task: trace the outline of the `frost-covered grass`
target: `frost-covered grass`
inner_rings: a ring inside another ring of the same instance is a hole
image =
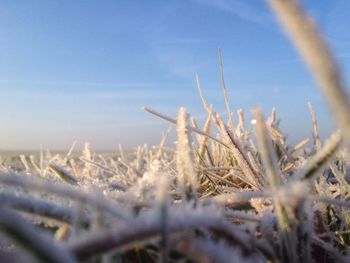
[[[349,133],[347,119],[350,114],[347,100],[342,99],[341,105],[335,105],[338,96],[345,92],[340,75],[329,52],[317,33],[291,0],[270,0],[292,37],[298,37],[297,44],[324,90],[341,129],[322,144],[320,139],[316,115],[309,103],[310,119],[313,125],[312,137],[294,145],[289,144],[280,128],[275,109],[266,120],[259,108],[253,111],[253,124],[246,127],[243,110],[238,110],[236,115],[232,113],[225,84],[220,53],[219,60],[228,119],[224,121],[205,98],[198,79],[197,84],[207,119],[202,128],[182,107],[176,118],[170,118],[147,108],[143,109],[157,117],[176,125],[177,139],[175,150],[165,148],[167,137],[166,132],[157,147],[140,146],[132,156],[126,155],[122,149],[114,155],[104,156],[93,152],[88,143],[80,155],[73,154],[74,146],[65,154],[52,155],[48,152],[43,152],[38,156],[20,156],[17,165],[0,162],[0,229],[1,233],[0,252],[0,262],[180,262],[348,262],[350,239],[350,206]],[[310,39],[306,42],[302,40],[306,36]]]

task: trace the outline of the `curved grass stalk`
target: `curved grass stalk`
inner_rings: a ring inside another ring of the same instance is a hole
[[[66,207],[58,205],[54,203],[43,201],[44,200],[35,199],[29,196],[14,194],[9,192],[1,191],[0,194],[0,201],[2,204],[21,211],[50,218],[63,222],[68,223],[72,223],[74,219],[75,214],[73,210]]]
[[[101,198],[97,198],[95,195],[86,193],[71,186],[64,184],[50,182],[46,182],[33,177],[32,178],[20,176],[13,174],[6,174],[0,173],[0,183],[10,186],[15,186],[23,188],[29,190],[40,191],[60,196],[64,198],[69,198],[80,202],[81,203],[91,205],[106,211],[117,217],[124,219],[128,219],[130,216],[130,212],[117,206],[106,200]]]
[[[75,263],[77,262],[73,256],[64,248],[54,243],[52,240],[38,232],[35,228],[26,221],[19,216],[13,212],[5,208],[0,207],[0,231],[4,233],[18,244],[24,249],[35,257],[40,261],[44,263],[48,262],[57,263]]]
[[[152,214],[147,216],[141,216],[127,223],[127,225],[121,225],[118,227],[106,230],[105,229],[95,233],[87,233],[78,240],[68,242],[68,248],[78,259],[83,260],[88,258],[95,254],[106,252],[114,248],[131,246],[136,243],[145,242],[159,236],[162,227],[159,223],[159,217],[155,217]],[[168,224],[168,229],[169,233],[183,232],[197,228],[205,228],[223,237],[230,243],[234,244],[241,249],[243,253],[256,253],[253,244],[253,240],[245,233],[224,220],[219,216],[215,216],[210,214],[206,214],[196,211],[175,211],[174,210],[169,211]]]

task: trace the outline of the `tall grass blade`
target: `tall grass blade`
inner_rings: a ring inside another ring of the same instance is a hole
[[[284,27],[290,38],[295,45],[309,67],[313,75],[323,91],[325,97],[333,112],[333,115],[337,121],[342,133],[349,145],[350,143],[350,104],[346,90],[346,86],[339,67],[332,53],[315,24],[312,21],[304,12],[299,4],[294,0],[267,0],[278,17],[280,22]]]

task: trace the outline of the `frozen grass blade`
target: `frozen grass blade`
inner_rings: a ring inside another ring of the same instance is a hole
[[[162,137],[158,147],[158,152],[157,150],[156,156],[155,158],[159,160],[162,156],[163,151],[169,134],[170,132],[171,127],[169,127],[162,135]]]
[[[160,243],[161,249],[161,258],[160,263],[165,263],[169,262],[168,258],[170,249],[169,242],[170,237],[169,236],[169,228],[168,224],[169,218],[168,219],[169,213],[169,207],[170,205],[168,193],[169,187],[169,183],[167,178],[163,175],[161,179],[160,177],[160,182],[159,187],[157,193],[157,200],[159,204],[160,221],[161,229],[161,239]]]
[[[293,42],[309,67],[319,85],[323,90],[324,95],[329,105],[333,111],[333,115],[337,121],[342,133],[349,145],[350,143],[350,106],[345,84],[340,70],[329,48],[317,28],[311,20],[304,12],[299,4],[294,0],[268,0],[270,5],[277,15],[281,24],[283,25],[290,38]]]
[[[115,175],[119,175],[119,173],[118,172],[103,165],[99,163],[98,163],[95,161],[88,160],[82,157],[79,159],[86,163],[88,163],[108,172]]]
[[[302,149],[308,144],[309,140],[310,139],[305,139],[303,140],[296,145],[294,147],[293,152],[296,152],[300,150],[301,149]]]
[[[63,163],[66,163],[69,159],[74,151],[75,147],[77,142],[75,141],[74,141],[66,155],[63,160]]]
[[[228,115],[229,122],[229,126],[231,131],[234,132],[234,124],[232,114],[232,112],[230,108],[230,104],[228,92],[226,86],[224,74],[222,56],[222,52],[220,48],[218,50],[218,56],[219,66],[221,77],[221,83],[224,95],[225,101],[226,110]]]
[[[244,118],[244,111],[242,109],[238,109],[240,110],[237,110],[238,119],[237,130],[238,130],[242,133],[243,133],[245,129]]]
[[[251,199],[258,198],[271,198],[271,194],[266,191],[262,192],[258,191],[249,191],[247,192],[243,192],[227,194],[216,195],[216,196],[212,198],[212,200],[221,204],[227,207],[235,207],[239,206],[243,204],[249,203]],[[204,202],[206,201],[205,199]]]
[[[257,109],[253,111],[254,118],[256,121],[256,133],[261,156],[262,162],[265,168],[265,172],[271,189],[273,191],[277,191],[281,184],[280,172],[278,166],[275,154],[273,151],[271,140],[268,134],[264,119],[260,110]]]
[[[82,260],[90,257],[95,254],[105,252],[118,247],[127,247],[136,242],[146,242],[158,236],[161,232],[161,226],[158,217],[155,218],[151,213],[151,215],[140,217],[128,222],[128,225],[123,225],[107,230],[100,230],[99,232],[86,234],[78,240],[70,241],[68,245],[69,250],[78,258]],[[220,236],[222,235],[226,240],[241,249],[243,253],[251,254],[256,253],[253,246],[253,240],[247,234],[225,221],[221,217],[209,214],[203,214],[198,211],[182,211],[173,209],[172,213],[169,214],[168,229],[170,233],[186,232],[195,228],[205,228]]]
[[[242,147],[236,139],[234,135],[229,129],[223,122],[219,116],[216,116],[215,119],[222,132],[224,137],[230,144],[230,149],[233,154],[233,156],[237,162],[237,164],[248,179],[249,182],[254,185],[254,190],[258,190],[262,189],[262,185],[263,185],[262,179],[255,171],[250,163],[250,162],[248,158],[242,148]]]
[[[69,159],[68,163],[75,177],[75,178],[79,178],[80,177],[80,173],[76,164],[75,160],[73,159]]]
[[[36,170],[37,174],[42,175],[42,170],[35,161],[35,159],[33,155],[31,155],[29,156],[30,162],[34,168]]]
[[[52,194],[78,201],[84,204],[88,204],[102,209],[109,212],[114,215],[121,218],[127,219],[131,215],[127,211],[113,204],[95,196],[96,195],[86,193],[80,190],[78,190],[68,185],[50,182],[45,181],[34,178],[30,178],[16,175],[12,174],[0,174],[0,183],[10,186],[14,186],[23,188],[27,190],[37,191],[41,191]]]
[[[196,84],[200,97],[201,100],[204,108],[207,112],[209,112],[210,106],[206,99],[205,98],[203,90],[201,86],[200,79],[199,81],[199,77],[200,76],[196,75]]]
[[[44,236],[40,233],[31,225],[23,219],[13,212],[0,206],[0,231],[4,233],[41,262],[45,263],[49,262],[54,263],[75,263],[77,262],[71,254],[67,250],[60,246],[56,244],[46,236]]]
[[[48,166],[52,172],[53,172],[60,178],[64,181],[72,185],[78,185],[78,182],[76,178],[72,175],[64,168],[58,164],[52,161],[53,162],[50,162]]]
[[[229,146],[220,140],[200,130],[193,127],[188,127],[188,129],[199,134],[203,136],[205,136],[218,143],[227,148],[231,148]],[[176,125],[177,123],[177,121],[171,118],[157,112],[153,110],[143,107],[143,110],[159,118],[167,121],[171,123]]]
[[[257,216],[255,212],[250,213],[243,211],[228,209],[225,212],[225,216],[230,219],[240,220],[240,221],[244,222],[249,221],[259,223],[261,223],[262,217],[258,215]]]
[[[313,125],[313,130],[312,135],[315,147],[316,147],[316,150],[319,150],[321,147],[320,135],[316,115],[312,106],[311,102],[308,102],[308,107],[311,117],[311,118]]]
[[[207,152],[209,156],[210,154],[208,146],[208,137],[205,136],[204,135],[200,141],[200,146],[198,151],[199,155],[199,163],[202,164],[205,157],[205,153]],[[212,109],[210,106],[210,111],[208,115],[208,117],[204,125],[203,131],[207,134],[210,134],[211,126],[212,113]],[[211,161],[211,158],[209,158],[209,161]],[[211,163],[212,165],[212,162]]]
[[[346,181],[345,176],[346,174],[341,172],[337,166],[335,164],[331,163],[330,162],[329,166],[338,183],[339,183],[339,187],[341,188],[341,192],[347,195],[346,197],[348,198],[348,195],[350,195],[350,184]]]
[[[302,169],[298,177],[302,179],[310,179],[313,177],[321,175],[319,171],[322,171],[325,166],[335,154],[339,148],[341,144],[342,140],[340,132],[335,132],[325,143],[323,147],[317,152],[315,156],[311,157]]]
[[[187,114],[184,108],[180,108],[178,115],[177,126],[177,143],[176,158],[177,162],[176,165],[178,172],[178,178],[182,188],[184,200],[195,200],[197,197],[197,178],[193,164],[194,162],[194,158],[193,153],[191,149],[191,135],[190,133]]]
[[[25,168],[26,172],[28,173],[32,172],[31,171],[28,161],[27,163],[27,159],[25,155],[21,155],[19,156],[22,163]]]
[[[258,141],[258,145],[260,150],[260,154],[265,170],[266,176],[268,180],[272,193],[273,201],[276,212],[279,228],[279,237],[281,244],[281,253],[282,257],[285,262],[297,262],[296,256],[297,254],[295,239],[295,228],[293,224],[288,217],[285,206],[281,201],[279,197],[278,192],[281,186],[281,182],[280,173],[276,159],[275,153],[273,151],[271,140],[267,132],[267,128],[261,111],[257,109],[253,111],[253,115],[256,121],[256,133]]]
[[[29,196],[20,195],[5,191],[0,191],[0,200],[3,205],[19,210],[36,215],[38,215],[54,219],[60,221],[68,223],[73,223],[74,213],[73,209],[65,206],[58,205],[52,202],[49,202],[38,199],[35,199]]]

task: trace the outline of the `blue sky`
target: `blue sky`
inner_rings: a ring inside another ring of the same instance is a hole
[[[50,1],[39,0],[27,1],[9,1],[0,1],[0,121],[0,149],[24,150],[29,149],[39,149],[40,145],[54,149],[67,149],[75,139],[80,146],[86,141],[90,141],[94,149],[115,149],[119,143],[128,148],[144,143],[156,144],[168,125],[141,111],[143,105],[174,117],[180,106],[185,106],[191,114],[201,119],[204,113],[195,87],[195,74],[199,74],[207,98],[218,112],[225,112],[223,97],[221,92],[217,54],[218,47],[222,48],[225,74],[233,109],[243,108],[249,117],[251,108],[259,104],[267,115],[274,106],[282,122],[282,128],[294,142],[310,136],[312,128],[306,104],[308,100],[313,102],[324,136],[335,128],[323,99],[304,65],[276,22],[265,2],[261,0],[171,0],[158,0]],[[350,51],[350,33],[347,27],[350,23],[350,3],[346,0],[308,0],[303,2],[325,34],[343,67],[345,77],[349,81]]]

